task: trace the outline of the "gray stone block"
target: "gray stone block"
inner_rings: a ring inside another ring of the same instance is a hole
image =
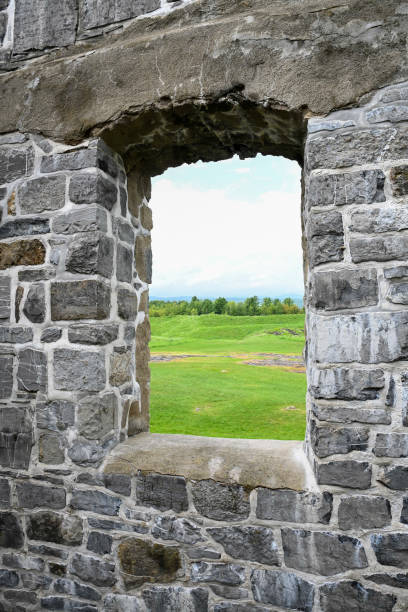
[[[400,207],[380,208],[375,208],[354,211],[351,215],[351,222],[349,229],[354,232],[371,234],[398,231],[408,229],[408,211]]]
[[[0,327],[0,343],[21,344],[27,343],[32,341],[33,337],[33,329],[28,327]]]
[[[371,535],[371,544],[377,559],[378,563],[406,569],[408,566],[408,533],[385,533],[383,534],[375,534]]]
[[[80,510],[112,516],[118,515],[121,503],[120,499],[96,490],[90,490],[86,491],[82,490],[73,490],[70,506],[75,510]]]
[[[311,267],[324,263],[332,261],[342,261],[344,257],[344,236],[336,236],[330,235],[328,236],[317,236],[310,239],[307,243],[309,258],[309,262]]]
[[[319,406],[313,403],[312,408],[313,414],[321,421],[325,421],[335,423],[353,423],[355,422],[367,424],[391,424],[391,414],[389,410],[380,408],[368,408],[337,406]]]
[[[403,504],[400,518],[400,522],[404,524],[408,524],[408,498],[404,498],[403,500]]]
[[[130,532],[144,534],[148,533],[149,529],[146,525],[146,523],[132,524],[127,523],[129,522],[122,523],[117,521],[113,521],[104,519],[99,519],[89,518],[88,521],[89,526],[93,528],[111,531],[113,530],[121,532]],[[132,520],[136,520],[134,515],[129,515],[129,509],[125,508],[125,512],[126,516]],[[146,516],[146,520],[150,520],[150,516]]]
[[[213,559],[217,560],[221,558],[221,553],[213,549],[205,548],[187,548],[186,551],[189,558],[194,560],[207,559]]]
[[[361,541],[355,538],[328,532],[313,532],[301,529],[282,528],[281,532],[285,563],[287,567],[317,575],[329,576],[354,569],[361,569],[368,566],[367,558]]]
[[[7,569],[4,569],[0,570],[0,586],[3,587],[13,587],[17,586],[19,581],[19,577],[17,573],[13,571],[5,570]]]
[[[166,516],[156,516],[154,520],[154,524],[152,528],[152,534],[155,538],[159,538],[165,540],[174,540],[181,543],[188,544],[195,544],[204,540],[201,533],[200,527],[189,519]]]
[[[77,439],[68,450],[68,455],[73,462],[84,467],[99,465],[106,454],[107,449],[98,442],[91,442],[87,440]]]
[[[8,601],[12,602],[11,605],[22,604],[30,606],[37,603],[38,599],[36,593],[31,591],[18,590],[18,591],[11,590],[7,591],[4,591],[4,598]],[[25,607],[23,608],[17,605],[14,609],[18,612],[21,610],[25,610]]]
[[[88,603],[84,603],[83,601],[76,600],[53,596],[43,597],[41,600],[41,608],[54,611],[73,612],[98,612],[98,608],[95,606]]]
[[[69,194],[70,200],[76,204],[98,204],[110,211],[116,203],[118,194],[116,185],[99,172],[94,173],[82,173],[76,174],[70,179]]]
[[[20,282],[36,282],[46,280],[50,280],[56,276],[56,271],[54,267],[52,268],[29,269],[23,270],[18,270],[18,278]]]
[[[9,276],[0,276],[0,320],[10,320],[11,304],[11,280]]]
[[[13,363],[14,361],[12,356],[4,355],[0,355],[0,399],[5,399],[11,396],[13,388]]]
[[[178,610],[184,610],[194,612],[207,612],[208,608],[208,593],[205,589],[199,588],[186,588],[179,586],[165,587],[157,586],[153,586],[143,590],[143,600],[147,610],[150,612],[172,612]],[[133,608],[120,608],[120,612],[133,612]]]
[[[32,570],[41,572],[44,571],[45,565],[44,560],[38,557],[30,557],[25,554],[9,553],[3,555],[3,564],[10,568],[28,570]]]
[[[299,492],[286,489],[280,489],[274,490],[263,488],[257,488],[257,502],[256,515],[258,519],[300,523],[319,523],[328,524],[330,520],[332,509],[332,495],[327,492],[320,494],[305,492]]]
[[[34,165],[34,152],[32,147],[17,148],[11,147],[0,147],[0,185],[11,182],[15,180],[30,176],[32,174]]]
[[[114,393],[108,393],[101,396],[97,395],[88,396],[82,399],[79,404],[78,411],[78,428],[80,435],[90,440],[96,440],[101,439],[114,429],[115,422],[115,418],[118,411],[118,402]]]
[[[127,590],[141,586],[143,583],[148,582],[152,583],[157,582],[165,583],[174,582],[177,578],[178,572],[181,568],[181,560],[179,548],[172,546],[166,546],[137,538],[128,538],[121,541],[118,550],[118,556],[120,564],[121,575]]]
[[[117,248],[117,253],[116,274],[118,281],[124,282],[131,283],[133,275],[133,253],[132,249],[126,247],[118,243]]]
[[[366,119],[369,123],[393,122],[397,122],[404,121],[408,120],[408,105],[400,103],[401,104],[390,104],[371,109],[365,113]]]
[[[55,282],[51,283],[51,317],[53,321],[59,320],[102,319],[108,318],[110,314],[110,287],[101,281],[95,280],[87,280],[85,281],[61,282]]]
[[[80,5],[80,25],[81,29],[86,30],[100,27],[120,21],[130,19],[155,10],[160,7],[160,0],[109,0],[105,1],[101,0],[81,0]]]
[[[114,224],[115,234],[120,240],[129,244],[133,247],[135,240],[135,234],[131,224],[119,218],[114,218]]]
[[[107,594],[104,600],[104,612],[141,612],[144,607],[144,602],[140,597],[124,595],[120,595],[111,593]]]
[[[52,231],[57,234],[70,234],[88,232],[107,232],[107,214],[105,210],[100,208],[97,206],[89,206],[71,211],[68,213],[59,215],[52,220]]]
[[[242,486],[236,485],[223,484],[212,480],[204,480],[192,483],[192,491],[193,499],[196,510],[201,514],[209,518],[216,520],[226,520],[230,521],[241,520],[248,518],[250,509],[249,499],[249,495]]]
[[[154,507],[162,511],[171,510],[178,512],[184,511],[188,509],[188,500],[187,495],[186,482],[183,477],[157,474],[147,474],[138,476],[136,486],[136,500],[139,505]]]
[[[135,242],[135,267],[138,275],[141,280],[149,284],[152,282],[152,261],[151,238],[149,235],[137,235]]]
[[[136,317],[138,308],[137,301],[137,297],[135,292],[125,289],[119,289],[117,294],[118,312],[119,317],[125,320],[134,320]]]
[[[361,462],[350,460],[345,461],[333,461],[316,466],[318,484],[337,486],[356,489],[366,489],[371,486],[372,468],[368,462]]]
[[[86,148],[70,150],[65,152],[43,157],[41,163],[41,172],[46,173],[83,170],[89,168],[97,168],[108,174],[114,178],[118,177],[118,167],[114,157],[114,153],[101,139],[94,141]]]
[[[49,576],[42,575],[35,573],[22,572],[20,575],[21,580],[24,587],[25,588],[31,591],[39,591],[43,589],[48,590],[52,582],[52,578]]]
[[[318,236],[337,235],[342,236],[344,232],[342,214],[336,210],[331,210],[327,211],[310,212],[307,223],[307,234],[309,239]]]
[[[132,357],[132,353],[128,351],[124,353],[120,353],[114,352],[110,358],[110,372],[109,381],[112,386],[116,386],[118,387],[126,383],[130,383],[132,379],[132,371],[134,371],[135,367]]]
[[[393,167],[390,172],[390,180],[391,184],[392,192],[395,197],[402,197],[408,195],[408,165],[406,164]],[[402,210],[401,212],[403,215],[404,213]]]
[[[50,509],[61,509],[65,507],[66,503],[66,491],[62,488],[42,486],[27,482],[16,483],[16,491],[18,500],[18,504],[20,507],[32,509],[33,508],[44,507]]]
[[[242,566],[234,564],[218,563],[210,563],[202,561],[191,565],[191,582],[215,582],[226,585],[235,586],[243,584],[245,580],[245,568]]]
[[[6,13],[0,13],[0,45],[4,44],[3,43],[4,38],[6,34],[7,29],[8,17]]]
[[[389,488],[395,490],[404,490],[408,489],[408,466],[400,465],[391,465],[389,466],[384,466],[382,474],[378,478],[379,481]]]
[[[393,260],[404,259],[408,258],[408,235],[389,235],[391,236],[365,237],[354,237],[350,239],[350,251],[353,263],[357,263],[369,261],[380,261],[378,262]]]
[[[221,544],[227,554],[236,559],[243,559],[269,565],[280,565],[278,544],[276,542],[273,530],[263,526],[251,526],[231,526],[207,529],[207,533],[217,542]]]
[[[32,392],[43,391],[47,388],[47,359],[45,354],[41,351],[28,348],[19,351],[18,360],[17,381],[19,390]]]
[[[334,368],[323,370],[315,369],[312,370],[310,378],[310,391],[316,399],[329,399],[362,400],[377,399],[379,396],[379,392],[385,385],[384,373],[382,369],[344,368]]]
[[[62,175],[49,177],[41,177],[27,181],[18,187],[18,201],[20,208],[21,214],[37,214],[46,211],[54,211],[63,208],[65,203],[66,177]]]
[[[67,349],[55,349],[54,354],[54,381],[56,389],[68,391],[100,391],[105,387],[106,381],[105,357],[103,352],[98,352],[82,351]]]
[[[74,425],[75,419],[75,404],[69,401],[61,400],[55,400],[44,404],[37,405],[37,427],[41,429],[46,429],[57,432],[63,431]]]
[[[376,584],[399,588],[406,589],[408,588],[408,574],[398,573],[396,574],[376,574],[368,575],[364,576],[365,579],[376,583]]]
[[[385,279],[408,278],[408,266],[397,266],[395,267],[389,268],[385,268],[383,272],[384,272],[384,275]]]
[[[28,236],[33,235],[46,234],[50,232],[49,220],[42,218],[21,218],[11,221],[9,221],[1,226],[0,227],[0,239],[22,236]]]
[[[400,304],[407,305],[408,303],[408,282],[403,283],[399,283],[393,284],[390,287],[387,295],[387,299],[391,302],[396,304]]]
[[[395,595],[387,594],[368,588],[356,581],[345,581],[347,580],[335,583],[326,583],[320,587],[320,605],[322,612],[343,612],[346,610],[355,610],[359,612],[391,612],[393,611],[397,599]]]
[[[335,271],[325,271],[315,272],[312,278],[312,284],[311,303],[314,308],[325,310],[337,310],[342,309],[355,308],[377,304],[378,300],[378,290],[377,273],[375,269],[357,270],[342,269]]]
[[[123,474],[104,474],[104,483],[105,487],[121,495],[129,496],[131,492],[131,479],[129,475]]]
[[[61,338],[62,334],[62,329],[60,328],[47,328],[43,330],[41,334],[40,341],[44,343],[50,343],[58,341]]]
[[[27,469],[29,465],[33,442],[32,427],[32,422],[25,408],[14,406],[0,408],[0,465],[4,467],[10,467],[16,469]]]
[[[23,547],[24,543],[24,531],[20,520],[17,515],[10,512],[0,512],[0,547],[5,548],[19,549]],[[7,571],[5,570],[0,570],[0,571]]]
[[[321,458],[336,454],[346,454],[350,452],[363,451],[367,450],[369,438],[369,430],[360,428],[341,428],[330,426],[319,426],[313,419],[310,424],[310,433],[311,445],[316,456]]]
[[[46,313],[45,294],[44,284],[33,284],[29,289],[24,303],[23,312],[27,319],[33,323],[40,323],[44,322]]]
[[[305,612],[312,612],[314,597],[314,585],[308,582],[295,574],[288,572],[259,569],[253,569],[251,575],[251,583],[254,599],[258,602],[275,605],[288,609],[292,609],[301,610]],[[257,608],[254,608],[254,612],[257,612]]]
[[[360,496],[352,496],[354,497],[342,498],[338,510],[338,520],[339,528],[343,530],[360,529],[375,529],[384,527],[389,525],[391,521],[391,509],[390,502],[386,499],[382,497]]]
[[[101,596],[97,590],[89,586],[79,583],[75,581],[64,578],[59,578],[54,581],[53,585],[55,593],[60,593],[74,596],[93,601],[101,601]],[[85,606],[86,604],[82,604]]]
[[[87,549],[100,555],[108,554],[111,552],[112,544],[112,538],[110,535],[94,531],[89,534],[87,545]]]
[[[68,551],[63,550],[59,548],[49,547],[51,546],[43,545],[29,544],[27,549],[31,552],[42,555],[54,557],[58,559],[66,560],[68,557]]]
[[[65,446],[63,438],[55,433],[43,433],[39,438],[39,460],[41,463],[58,465],[64,462],[65,458],[64,446]]]
[[[266,608],[255,604],[244,602],[240,603],[230,602],[224,602],[219,603],[215,604],[214,608],[214,612],[269,612],[271,608]]]
[[[378,457],[408,457],[408,434],[388,433],[377,433],[374,450],[374,454]]]
[[[0,508],[4,508],[9,507],[10,503],[10,486],[9,481],[3,478],[0,478]]]
[[[82,544],[83,532],[83,528],[82,521],[79,517],[47,511],[41,511],[30,515],[27,519],[27,535],[30,540],[39,540],[67,546],[76,546]]]
[[[71,343],[74,343],[90,345],[105,345],[112,342],[118,338],[119,329],[118,325],[112,324],[79,324],[70,325],[68,332],[68,338]]]
[[[76,33],[77,17],[76,4],[75,0],[55,0],[46,4],[41,0],[16,0],[14,23],[14,54],[23,53],[35,50],[41,50],[50,47],[63,47],[74,43]]]
[[[113,240],[102,233],[95,232],[84,235],[80,235],[70,242],[66,259],[66,270],[72,273],[83,274],[99,274],[108,278],[111,278],[113,267],[113,257],[114,251]]]
[[[311,175],[309,185],[307,192],[307,199],[309,207],[316,206],[330,206],[334,205],[339,206],[350,204],[368,204],[385,201],[384,188],[385,176],[381,170],[367,170],[340,174],[333,174]]]

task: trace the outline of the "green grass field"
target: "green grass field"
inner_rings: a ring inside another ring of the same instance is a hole
[[[303,439],[305,428],[305,409],[306,377],[299,367],[256,366],[245,363],[269,358],[258,353],[289,355],[301,355],[304,342],[304,315],[276,315],[253,317],[234,317],[213,314],[200,316],[184,316],[151,318],[152,332],[151,349],[152,355],[173,355],[176,359],[171,361],[151,363],[151,431],[162,433],[180,433],[196,435],[226,437],[288,439]],[[177,359],[177,354],[198,356]]]

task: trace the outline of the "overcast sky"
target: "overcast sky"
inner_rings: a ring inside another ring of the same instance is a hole
[[[241,161],[237,158],[215,163],[186,165],[173,169],[154,179],[151,202],[154,224],[152,235],[153,255],[153,281],[150,294],[155,297],[170,297],[181,296],[216,297],[220,295],[230,297],[303,295],[300,207],[300,166],[284,158],[259,155],[255,158]]]

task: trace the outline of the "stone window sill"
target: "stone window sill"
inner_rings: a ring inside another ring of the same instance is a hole
[[[142,433],[118,445],[105,460],[104,473],[135,475],[138,471],[183,476],[187,479],[194,480],[212,479],[219,482],[239,484],[247,488],[264,487],[275,489],[309,490],[317,488],[313,474],[303,449],[303,442],[292,441],[214,438],[185,435]]]

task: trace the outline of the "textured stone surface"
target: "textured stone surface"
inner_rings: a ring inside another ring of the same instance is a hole
[[[99,601],[101,597],[97,590],[89,586],[79,583],[75,581],[63,578],[55,579],[53,587],[56,593],[68,594],[73,596],[82,598],[93,601]]]
[[[0,343],[6,343],[23,344],[32,341],[33,337],[33,332],[32,328],[24,327],[0,327]]]
[[[143,599],[148,610],[152,612],[171,612],[174,610],[186,610],[193,612],[206,612],[208,609],[208,593],[205,589],[199,588],[184,588],[180,586],[166,587],[153,586],[143,590]],[[122,612],[122,608],[121,610],[117,612]]]
[[[135,260],[136,270],[140,279],[144,282],[148,283],[152,283],[152,261],[151,240],[150,236],[140,235],[136,237],[135,246]]]
[[[18,275],[19,281],[24,282],[36,282],[44,280],[48,280],[53,278],[56,276],[56,272],[54,268],[35,268],[31,269],[19,270]]]
[[[33,218],[20,218],[4,223],[0,228],[0,239],[13,237],[46,234],[50,231],[48,219],[40,218]]]
[[[40,323],[44,322],[46,313],[45,294],[44,284],[35,284],[30,287],[25,300],[23,308],[23,312],[29,321],[33,323]]]
[[[406,569],[408,562],[408,533],[386,533],[384,534],[373,534],[371,537],[371,543],[375,553],[378,563]]]
[[[387,261],[397,259],[407,259],[408,255],[408,235],[389,235],[391,236],[362,237],[350,238],[350,249],[352,260],[355,263],[370,261]]]
[[[288,572],[275,571],[259,569],[254,569],[251,574],[251,584],[254,597],[256,601],[292,609],[301,610],[305,612],[311,612],[313,607],[314,591],[314,586],[310,583],[295,574]],[[254,612],[258,609],[254,607]]]
[[[329,206],[333,205],[340,206],[350,204],[368,204],[385,201],[384,188],[384,184],[385,178],[383,172],[379,170],[366,170],[362,171],[338,174],[333,174],[311,175],[307,194],[309,206]]]
[[[196,544],[196,543],[204,540],[199,526],[193,522],[185,518],[178,518],[166,516],[157,516],[154,520],[154,524],[152,530],[152,534],[155,538],[159,538],[165,540],[174,540],[181,543],[190,544]]]
[[[30,508],[45,507],[51,509],[61,509],[65,507],[66,501],[66,494],[64,489],[55,487],[51,488],[46,487],[27,482],[23,482],[21,483],[17,483],[16,490],[19,506],[26,508]]]
[[[75,420],[75,404],[69,401],[61,400],[55,400],[42,405],[37,405],[37,426],[42,429],[47,429],[57,432],[65,430],[74,424]]]
[[[82,466],[93,466],[94,464],[98,465],[102,460],[106,453],[106,448],[102,446],[99,442],[95,442],[79,439],[68,449],[68,454],[71,460],[75,463]]]
[[[377,479],[390,489],[399,490],[403,490],[408,489],[408,466],[398,465],[396,466],[393,465],[389,466],[385,466],[382,474]]]
[[[70,342],[89,345],[105,345],[110,343],[117,339],[119,330],[118,325],[112,324],[83,324],[79,323],[70,326],[68,330],[68,338]]]
[[[65,46],[74,42],[77,19],[76,5],[74,0],[60,0],[45,7],[41,0],[16,0],[14,35],[14,53],[21,53],[37,49],[44,49],[48,47]]]
[[[118,243],[117,250],[117,266],[116,270],[117,280],[124,282],[131,283],[133,274],[133,254],[132,249],[126,247]]]
[[[39,445],[39,461],[48,464],[59,464],[63,463],[65,459],[64,444],[61,436],[54,433],[42,433],[39,438],[38,447]]]
[[[234,485],[228,485],[210,480],[204,480],[193,483],[192,491],[194,504],[198,512],[209,518],[216,520],[241,520],[247,518],[249,514],[249,504],[248,495],[242,486]]]
[[[391,509],[390,502],[386,499],[382,497],[358,496],[353,496],[341,500],[338,510],[338,520],[340,529],[346,530],[357,529],[378,529],[389,525],[391,521]]]
[[[88,280],[84,281],[62,282],[55,282],[51,284],[51,317],[53,321],[62,320],[95,319],[104,319],[109,317],[110,309],[110,289],[105,283],[95,280]]]
[[[377,584],[406,589],[408,588],[408,574],[400,573],[395,574],[374,574],[365,576],[366,580],[374,582]]]
[[[50,343],[58,341],[61,338],[62,334],[62,329],[60,328],[54,328],[50,327],[52,328],[47,328],[42,331],[40,339],[42,343]]]
[[[408,434],[388,433],[377,433],[374,451],[375,455],[379,457],[408,457]]]
[[[118,558],[122,575],[126,588],[134,588],[140,586],[146,582],[160,582],[165,583],[175,581],[178,570],[181,568],[181,560],[178,548],[149,542],[135,538],[127,538],[120,543],[118,550]]]
[[[59,215],[52,220],[52,232],[59,234],[72,234],[82,232],[107,232],[107,212],[97,206],[88,206],[85,208],[71,211],[68,213]]]
[[[317,465],[317,480],[319,484],[353,488],[354,489],[366,489],[371,486],[372,468],[368,462],[361,462],[348,460],[346,461],[333,461],[326,463]]]
[[[0,546],[3,548],[8,548],[17,549],[22,548],[24,541],[24,533],[20,519],[14,514],[10,512],[0,512]]]
[[[285,562],[288,567],[314,574],[326,576],[334,575],[348,570],[365,568],[368,564],[364,548],[359,539],[327,532],[314,532],[298,529],[283,528],[281,531]]]
[[[320,604],[322,612],[341,612],[344,610],[355,610],[359,612],[371,612],[374,610],[377,612],[392,612],[397,599],[395,595],[386,594],[366,587],[356,581],[342,581],[337,583],[336,582],[324,584],[320,589]]]
[[[10,503],[10,486],[9,482],[5,479],[0,479],[0,508],[5,508],[9,507]]]
[[[41,213],[45,211],[53,211],[64,207],[65,203],[65,198],[66,180],[65,176],[59,175],[60,176],[38,178],[25,182],[18,189],[18,198],[19,204],[22,214],[34,214]]]
[[[320,494],[292,491],[288,489],[274,490],[263,488],[257,489],[257,502],[256,515],[258,519],[301,523],[329,523],[332,510],[332,495],[327,492]]]
[[[95,232],[96,233],[87,232],[84,236],[81,235],[70,242],[66,260],[66,270],[72,273],[83,274],[99,274],[108,278],[112,275],[113,265],[113,253],[114,251],[113,240],[101,233]]]
[[[76,204],[98,204],[110,211],[116,202],[117,198],[117,190],[116,185],[106,178],[99,172],[93,174],[87,173],[74,175],[70,181],[69,192],[69,196],[72,202]]]
[[[101,396],[90,396],[85,398],[80,401],[78,409],[78,424],[80,434],[86,438],[92,440],[100,439],[107,435],[114,427],[115,421],[115,416],[117,412],[117,398],[112,392]]]
[[[26,176],[30,176],[33,170],[34,157],[32,147],[18,149],[13,147],[1,147],[0,152],[0,184],[7,183]]]
[[[365,270],[348,270],[315,272],[312,281],[312,296],[311,301],[314,308],[322,310],[334,310],[363,307],[377,304],[378,298],[377,272],[373,269]]]
[[[17,380],[19,390],[34,392],[41,390],[45,390],[47,385],[47,360],[46,356],[42,351],[26,348],[19,351],[19,363],[17,373]]]
[[[100,555],[108,554],[111,552],[112,544],[112,537],[107,534],[96,532],[91,532],[89,535],[87,545],[87,549]]]
[[[390,179],[392,190],[393,195],[397,197],[401,197],[408,194],[408,164],[393,167],[390,172]]]
[[[87,147],[74,149],[41,158],[41,171],[44,173],[49,173],[68,170],[71,171],[98,168],[114,178],[118,175],[118,169],[113,152],[100,138],[90,142]]]
[[[389,425],[391,422],[391,414],[389,410],[380,408],[365,408],[341,406],[337,407],[333,406],[319,406],[313,403],[312,408],[313,413],[319,420],[336,423],[351,423],[356,422],[368,424],[384,424]]]
[[[141,475],[137,478],[136,489],[136,498],[139,505],[151,506],[163,511],[171,509],[177,512],[187,510],[188,506],[186,483],[184,478],[175,476],[169,476],[158,474]]]
[[[11,407],[0,407],[0,465],[13,468],[28,469],[33,441],[32,424],[26,410],[22,407],[13,406]]]
[[[268,565],[280,565],[278,547],[275,538],[273,530],[262,526],[233,526],[229,527],[213,528],[206,530],[214,540],[222,545],[226,553],[236,559],[244,559]]]
[[[359,368],[347,369],[349,368],[332,368],[323,370],[313,369],[310,378],[310,391],[315,398],[328,399],[361,400],[377,399],[380,391],[385,385],[383,369],[373,369],[371,370]]]
[[[77,553],[72,557],[71,566],[71,572],[85,582],[88,582],[97,586],[106,587],[114,585],[116,581],[115,572],[114,574],[115,566],[111,563],[100,560],[94,557],[88,556],[78,553]]]
[[[4,399],[10,397],[12,393],[13,387],[13,356],[4,356],[0,355],[0,399]]]
[[[132,380],[132,370],[134,370],[134,365],[131,352],[127,352],[121,353],[115,352],[111,355],[110,362],[110,372],[109,381],[112,386],[116,386],[118,387]]]
[[[11,308],[11,282],[10,277],[6,276],[2,276],[0,279],[0,320],[9,320],[10,316]]]
[[[0,271],[11,267],[25,265],[39,265],[45,262],[45,248],[42,242],[38,240],[23,240],[15,242],[0,244]]]
[[[28,519],[27,524],[27,535],[29,539],[55,543],[69,546],[73,546],[81,544],[83,535],[83,529],[82,520],[78,517],[46,511],[33,513]]]
[[[330,235],[326,236],[316,236],[307,241],[308,247],[310,266],[313,267],[319,264],[329,262],[335,262],[343,260],[344,254],[344,240],[343,236],[335,236]]]
[[[351,222],[349,229],[354,232],[371,234],[398,231],[408,229],[408,211],[397,207],[383,208],[379,208],[375,207],[367,210],[356,210],[351,215]]]
[[[80,5],[80,26],[84,29],[93,29],[101,26],[136,17],[144,13],[148,13],[160,7],[160,0],[138,0],[134,1],[128,0],[108,0],[108,2],[102,2],[102,0],[81,0]]]
[[[68,391],[80,390],[83,391],[100,391],[105,387],[106,381],[105,361],[103,353],[99,352],[82,351],[66,349],[56,349],[54,352],[54,366],[55,388]]]
[[[243,584],[245,577],[245,569],[242,565],[219,563],[210,563],[202,561],[203,562],[193,563],[191,567],[191,580],[194,582],[214,582],[231,586],[235,586]]]
[[[360,428],[343,428],[328,426],[319,426],[315,421],[311,421],[310,427],[311,439],[311,445],[317,457],[325,457],[336,454],[346,454],[353,451],[363,451],[367,450],[369,437],[369,430]]]
[[[135,320],[137,313],[137,298],[136,294],[132,291],[125,289],[119,289],[117,294],[118,308],[118,313],[119,317],[125,320]]]
[[[74,510],[81,510],[94,512],[100,514],[104,514],[112,516],[118,515],[121,502],[119,498],[108,495],[100,491],[84,490],[77,490],[73,492],[70,504]]]

